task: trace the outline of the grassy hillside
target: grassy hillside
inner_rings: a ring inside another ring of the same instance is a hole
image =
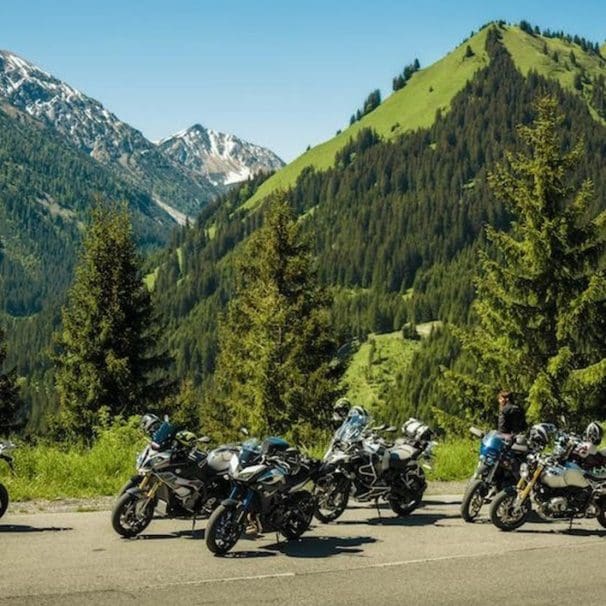
[[[372,128],[385,138],[389,139],[408,131],[432,126],[437,110],[448,111],[452,99],[473,76],[476,71],[489,63],[485,50],[486,28],[462,45],[432,65],[415,73],[405,87],[393,93],[376,109],[335,137],[309,150],[282,169],[262,185],[256,193],[245,203],[244,207],[251,208],[272,191],[291,187],[303,169],[312,166],[317,169],[326,169],[333,165],[336,152],[342,148],[364,128]],[[467,44],[471,45],[474,55],[466,58],[465,53]]]
[[[380,418],[381,405],[385,403],[384,396],[391,386],[395,385],[398,375],[402,375],[408,367],[414,353],[419,348],[419,341],[415,341],[403,339],[401,331],[384,334],[370,334],[367,341],[363,343],[354,356],[343,379],[344,383],[347,387],[347,396],[353,403],[372,408]]]
[[[439,61],[415,74],[404,88],[392,94],[376,109],[335,137],[307,151],[274,175],[244,204],[244,208],[254,208],[260,200],[276,190],[292,187],[303,170],[309,166],[322,171],[332,166],[337,152],[341,149],[364,128],[372,128],[387,140],[403,133],[432,125],[437,111],[447,112],[452,99],[473,76],[476,71],[487,64],[488,60],[484,47],[488,28],[484,29]],[[504,42],[518,68],[525,76],[531,69],[544,76],[558,81],[564,88],[589,100],[592,88],[591,81],[599,74],[606,75],[606,61],[599,56],[586,53],[576,44],[557,38],[547,38],[537,35],[529,35],[516,26],[505,26],[503,32]],[[577,74],[582,75],[584,82],[582,90],[577,90],[574,85]],[[468,43],[475,54],[471,57],[464,57]],[[576,64],[571,63],[570,52],[574,52]],[[603,121],[593,109],[592,114],[594,118]],[[606,54],[606,44],[601,50]]]
[[[606,60],[597,55],[586,53],[577,44],[558,38],[548,38],[536,35],[531,35],[515,27],[507,27],[503,33],[504,44],[510,53],[517,68],[525,75],[532,70],[549,79],[557,80],[563,88],[588,100],[590,99],[593,79],[600,75],[606,76]],[[579,75],[583,81],[582,89],[578,90],[575,86],[575,79]],[[597,114],[591,107],[593,118],[605,122]],[[571,56],[571,51],[574,55],[574,61]]]

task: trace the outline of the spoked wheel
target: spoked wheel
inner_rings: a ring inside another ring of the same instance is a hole
[[[497,494],[491,506],[490,513],[490,517],[493,524],[498,528],[504,531],[512,531],[522,526],[526,521],[531,509],[530,500],[527,498],[519,508],[515,508],[515,502],[517,498],[517,492],[514,487],[510,487]]]
[[[9,503],[9,495],[7,490],[4,485],[0,484],[0,519],[4,515],[8,507]]]
[[[464,495],[461,506],[461,517],[467,522],[474,522],[483,507],[489,487],[482,479],[477,479],[470,482]]]
[[[288,510],[284,517],[284,521],[279,531],[288,539],[291,540],[299,538],[310,526],[314,513],[315,505],[313,496],[307,491],[302,491],[293,494],[288,503]]]
[[[339,518],[345,510],[347,506],[350,492],[350,482],[344,478],[336,481],[324,481],[317,484],[315,492],[317,502],[314,514],[317,519],[324,523],[329,523]]]
[[[155,501],[143,496],[139,496],[128,493],[124,493],[118,500],[112,512],[112,526],[117,533],[128,538],[136,536],[144,530],[152,520],[155,509]]]
[[[597,520],[602,527],[606,528],[606,500],[602,499],[599,504],[599,512],[596,517],[597,517]]]
[[[235,507],[228,507],[221,505],[215,509],[209,520],[205,533],[205,541],[209,550],[215,554],[219,555],[223,555],[232,549],[239,539],[244,529],[243,522],[239,520],[240,516],[240,510]]]

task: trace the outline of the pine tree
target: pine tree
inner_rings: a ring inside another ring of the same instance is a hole
[[[15,383],[15,371],[5,373],[0,373],[0,432],[9,430],[20,424],[17,415],[20,407],[20,403],[18,395],[18,389]],[[6,340],[4,331],[0,328],[0,368],[3,368],[6,358]]]
[[[153,353],[156,343],[150,296],[141,279],[139,258],[136,252],[127,205],[104,204],[99,198],[92,212],[92,218],[84,237],[83,250],[75,274],[75,278],[62,311],[62,329],[55,335],[59,351],[55,358],[56,366],[55,382],[60,405],[60,422],[57,426],[73,435],[90,439],[100,411],[105,408],[113,415],[129,415],[143,411],[151,402],[160,400],[167,386],[158,367],[165,361]]]
[[[494,411],[494,393],[503,386],[516,392],[528,403],[531,419],[552,418],[561,413],[583,416],[591,412],[591,406],[599,406],[606,379],[606,276],[601,264],[606,245],[604,230],[606,211],[591,219],[587,217],[592,195],[592,183],[586,180],[576,191],[567,180],[568,173],[581,158],[581,146],[562,153],[557,129],[563,120],[554,97],[545,97],[537,102],[537,117],[531,126],[519,126],[519,133],[529,152],[510,156],[490,177],[490,186],[514,216],[510,232],[487,228],[487,234],[497,254],[482,254],[482,272],[477,282],[477,327],[461,335],[463,344],[478,365],[473,376],[449,375],[466,407],[489,407]]]
[[[215,432],[245,426],[255,435],[275,434],[288,435],[295,440],[305,440],[313,431],[324,427],[335,398],[340,394],[338,383],[340,371],[332,362],[336,344],[331,328],[327,293],[317,285],[309,248],[301,239],[300,226],[289,206],[276,197],[270,203],[263,227],[252,236],[239,260],[236,293],[220,326],[219,335],[220,351],[214,381],[215,396],[208,404]]]

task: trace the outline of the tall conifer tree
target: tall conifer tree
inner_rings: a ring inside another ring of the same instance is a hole
[[[216,397],[209,403],[216,430],[246,426],[256,435],[271,433],[288,434],[295,439],[304,439],[315,429],[325,427],[332,404],[340,392],[338,387],[339,371],[331,362],[337,346],[330,326],[329,301],[326,291],[318,286],[309,249],[301,239],[300,226],[287,203],[275,197],[270,204],[263,227],[252,236],[238,262],[236,295],[229,306],[220,328],[220,352],[214,381]]]
[[[129,214],[126,205],[106,204],[98,199],[84,239],[83,249],[74,280],[62,312],[62,327],[56,338],[60,350],[56,358],[56,387],[60,402],[61,424],[76,435],[91,439],[100,408],[107,408],[112,415],[141,412],[151,402],[160,398],[166,385],[162,378],[152,383],[151,376],[162,361],[154,354],[156,336],[154,331],[150,296],[141,279],[139,258],[136,251]]]
[[[511,230],[506,232],[488,228],[486,232],[496,254],[482,254],[482,272],[477,281],[477,298],[475,306],[478,322],[475,328],[461,335],[464,347],[475,358],[477,369],[473,376],[451,375],[460,398],[468,405],[495,407],[494,394],[501,386],[516,391],[527,401],[531,419],[552,418],[561,413],[585,416],[600,406],[606,380],[606,278],[604,265],[606,210],[595,217],[588,217],[593,185],[588,180],[575,190],[567,177],[583,151],[580,145],[563,154],[558,128],[563,118],[553,97],[544,97],[538,101],[536,118],[530,126],[519,126],[519,133],[527,148],[525,153],[509,154],[506,161],[489,177],[494,193],[506,204],[513,217]]]

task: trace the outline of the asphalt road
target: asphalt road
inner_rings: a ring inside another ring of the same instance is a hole
[[[395,519],[389,509],[382,510],[381,520],[373,507],[352,507],[337,524],[316,524],[300,541],[276,543],[275,535],[239,541],[231,557],[217,558],[207,552],[203,539],[204,520],[192,534],[190,521],[155,519],[142,536],[132,540],[120,539],[111,529],[108,512],[23,514],[7,514],[0,522],[0,604],[82,605],[87,604],[299,604],[390,604],[575,604],[606,605],[606,531],[593,520],[576,522],[569,533],[567,523],[530,523],[514,533],[499,532],[487,521],[466,525],[458,516],[458,502],[448,497],[430,497],[430,502],[406,519]]]

